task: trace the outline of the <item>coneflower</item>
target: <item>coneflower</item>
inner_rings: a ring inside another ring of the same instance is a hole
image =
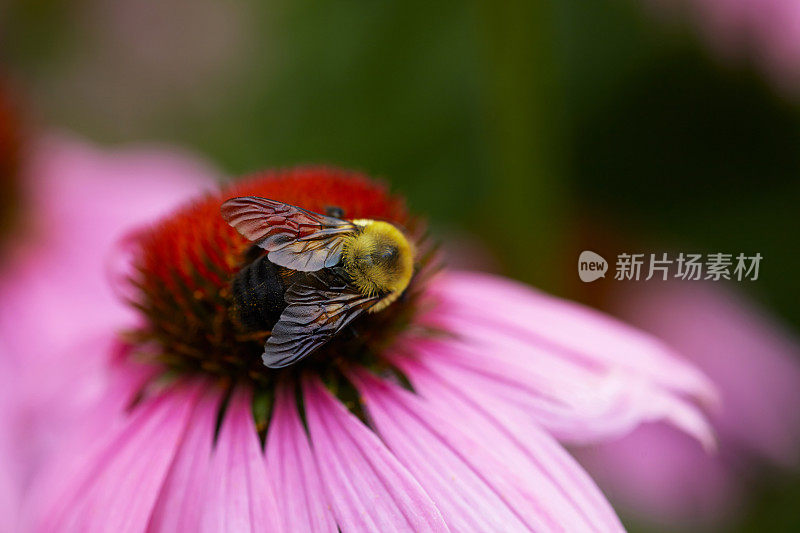
[[[300,168],[263,174],[196,199],[151,226],[132,232],[123,244],[129,260],[122,296],[138,311],[138,326],[120,332],[108,360],[109,382],[77,429],[59,445],[58,459],[38,476],[26,497],[26,524],[34,531],[590,531],[621,530],[619,520],[593,482],[557,441],[586,442],[622,434],[644,420],[665,419],[710,445],[712,435],[694,402],[713,400],[713,389],[703,376],[650,337],[598,313],[495,276],[434,270],[419,221],[408,213],[401,199],[361,174],[325,168]],[[283,369],[266,368],[261,360],[266,332],[244,332],[232,316],[231,281],[247,260],[250,243],[220,217],[221,203],[237,196],[260,196],[318,212],[337,205],[349,219],[381,219],[406,229],[419,249],[417,273],[403,296],[380,313],[365,314],[309,358]],[[120,209],[125,209],[125,198],[116,198]]]

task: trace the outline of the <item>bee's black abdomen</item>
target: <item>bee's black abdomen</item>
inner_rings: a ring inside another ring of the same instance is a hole
[[[239,323],[247,331],[261,331],[270,330],[278,320],[282,312],[287,306],[284,299],[285,285],[280,275],[279,268],[268,260],[266,254],[258,258],[241,269],[234,279],[232,286],[232,292],[234,300],[234,312]]]

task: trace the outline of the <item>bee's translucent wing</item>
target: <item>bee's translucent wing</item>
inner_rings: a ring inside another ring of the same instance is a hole
[[[357,228],[354,224],[340,219],[319,214],[276,201],[258,197],[237,197],[229,200],[222,204],[221,211],[223,218],[245,237],[267,251],[269,260],[274,264],[294,270],[308,272],[331,267],[340,262],[343,245]]]
[[[279,368],[291,365],[309,355],[336,335],[349,323],[380,300],[380,296],[367,297],[360,293],[341,278],[328,270],[304,274],[287,289],[285,296],[287,304],[265,345],[265,351],[262,358],[266,367]]]

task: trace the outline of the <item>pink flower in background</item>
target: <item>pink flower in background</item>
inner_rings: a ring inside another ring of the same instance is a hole
[[[2,459],[19,471],[0,510],[10,512],[22,501],[22,529],[38,531],[337,531],[525,531],[529,530],[614,531],[622,528],[602,493],[556,439],[581,444],[623,435],[644,421],[666,421],[709,446],[714,438],[696,404],[714,402],[714,390],[704,376],[651,337],[599,313],[494,276],[453,272],[441,273],[394,306],[393,323],[366,322],[353,342],[370,351],[364,359],[357,350],[277,372],[232,356],[246,340],[226,341],[225,288],[243,244],[217,214],[222,199],[253,190],[320,211],[322,205],[340,205],[352,218],[369,216],[408,221],[398,200],[364,177],[329,169],[302,169],[272,174],[197,199],[135,234],[141,247],[132,249],[133,272],[138,272],[139,315],[111,296],[103,274],[114,241],[208,184],[210,171],[183,158],[139,152],[105,153],[78,143],[49,144],[34,175],[43,207],[34,220],[41,236],[4,276],[0,301],[1,363],[8,366],[0,407],[11,414],[0,427],[0,453],[7,441],[16,443]],[[141,342],[146,332],[159,342]]]
[[[633,514],[674,527],[677,519],[688,525],[719,523],[735,518],[747,489],[749,475],[761,461],[784,467],[796,467],[800,456],[800,413],[795,407],[800,404],[800,350],[795,339],[750,303],[720,285],[675,282],[667,284],[652,283],[629,288],[617,294],[615,308],[620,316],[653,333],[687,356],[710,376],[719,387],[722,397],[721,408],[711,417],[719,439],[719,453],[708,455],[694,442],[664,424],[647,424],[620,440],[608,443],[580,455],[584,463],[615,502]]]
[[[744,57],[755,60],[777,87],[795,96],[800,88],[800,4],[795,0],[647,0],[665,11],[686,6],[694,13],[706,39],[715,50],[729,58]]]
[[[10,524],[17,513],[20,488],[27,487],[43,461],[62,445],[62,438],[82,416],[86,405],[96,402],[105,380],[109,328],[116,329],[130,322],[133,316],[113,295],[106,276],[108,251],[131,227],[148,222],[200,188],[213,186],[215,173],[197,158],[156,147],[133,147],[117,151],[103,151],[61,134],[39,140],[27,150],[22,176],[31,203],[21,207],[22,227],[15,235],[11,255],[0,273],[0,405],[3,423],[0,429],[0,457],[6,474],[0,483],[1,518]]]

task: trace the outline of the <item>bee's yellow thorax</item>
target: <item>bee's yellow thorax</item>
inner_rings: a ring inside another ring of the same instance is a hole
[[[414,249],[400,230],[388,222],[358,219],[352,222],[363,229],[346,242],[343,251],[343,261],[345,269],[361,292],[366,295],[386,294],[386,296],[372,308],[371,312],[379,311],[395,301],[408,285],[413,274]]]

